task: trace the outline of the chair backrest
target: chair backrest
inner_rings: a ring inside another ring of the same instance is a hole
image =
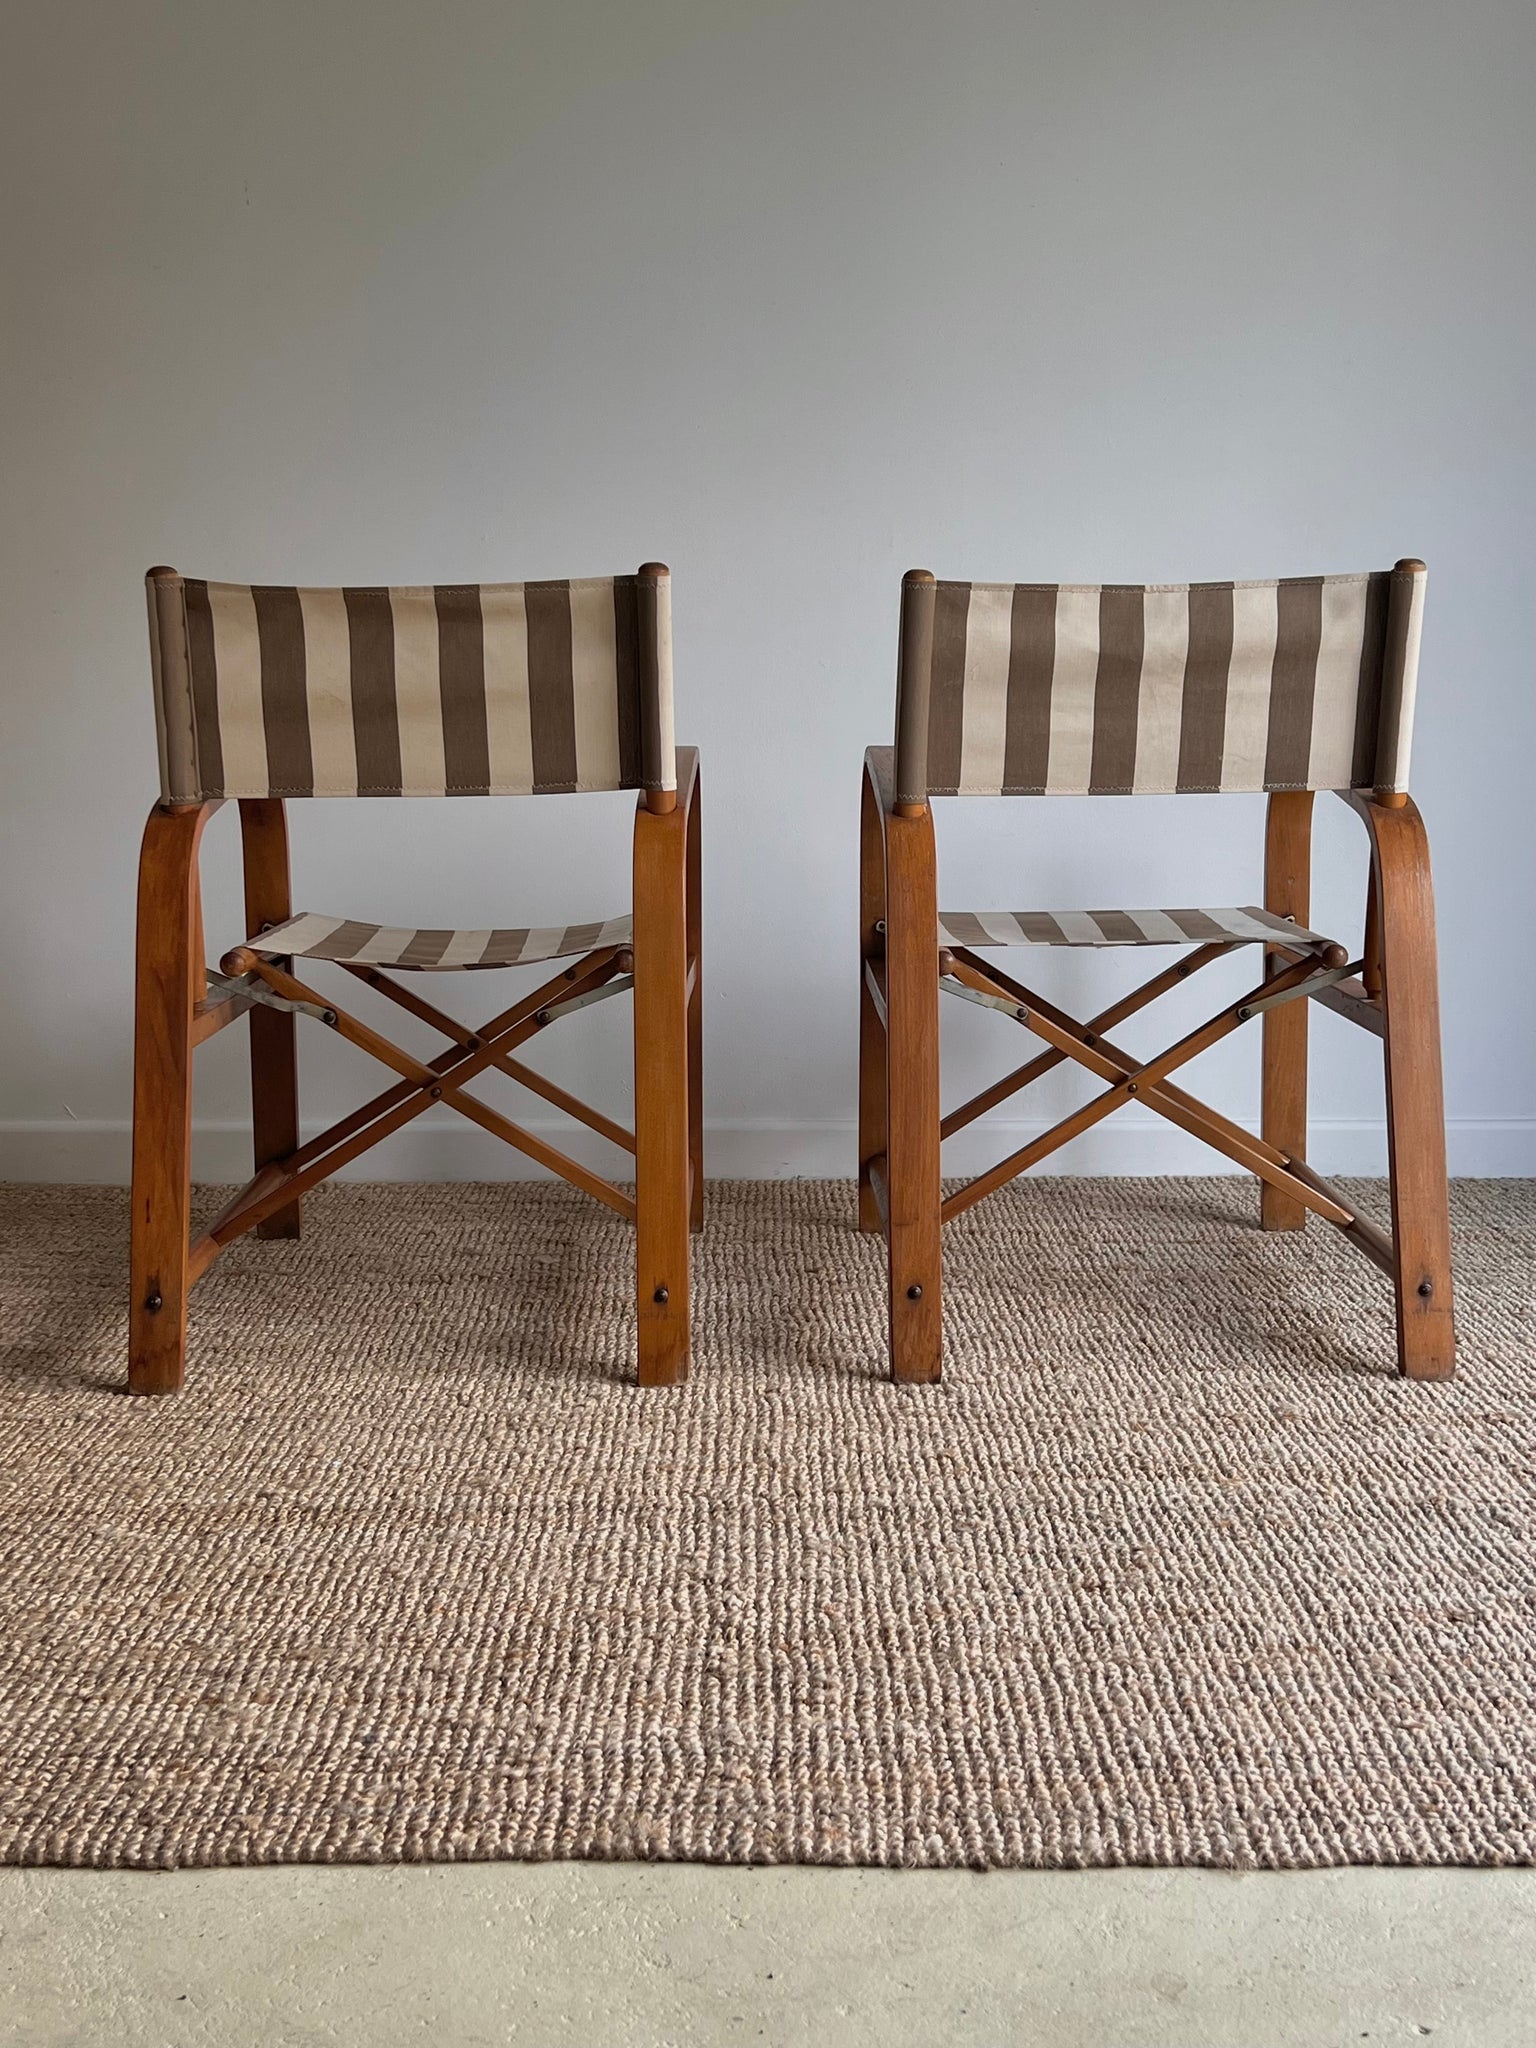
[[[1406,788],[1425,578],[1424,564],[1405,560],[1389,572],[1260,582],[1141,586],[999,585],[936,581],[924,571],[904,580],[897,716],[897,797],[918,804],[931,794],[1065,794]]]
[[[148,572],[148,596],[163,801],[186,804],[216,797],[481,795],[639,788],[675,789],[669,573],[654,563],[630,576],[518,584],[307,589],[194,581],[165,568]]]

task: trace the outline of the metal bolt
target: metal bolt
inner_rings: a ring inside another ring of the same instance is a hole
[[[915,1283],[907,1289],[907,1298],[915,1302],[922,1298],[923,1290],[921,1285]]]
[[[549,1013],[547,1009],[541,1009],[535,1016],[534,1021],[536,1026],[540,1028],[544,1027],[549,1022]]]
[[[477,1050],[481,1047],[482,1041],[478,1036],[472,1035],[465,1042],[465,1048],[472,1051]]]
[[[430,1099],[437,1100],[441,1098],[443,1089],[439,1086],[433,1086],[428,1091]]]
[[[158,1291],[152,1293],[146,1298],[145,1305],[146,1310],[152,1313],[157,1312],[163,1307],[163,1297]]]
[[[1244,1005],[1237,1008],[1236,1016],[1239,1022],[1248,1021],[1252,1014],[1252,1012],[1249,1006]]]
[[[1126,1090],[1127,1094],[1133,1096],[1138,1093],[1138,1084],[1133,1081],[1126,1083]]]
[[[335,1027],[337,1023],[337,1013],[333,1010],[327,1009],[322,1014],[322,1020],[328,1027]]]
[[[1084,1034],[1083,1039],[1084,1045],[1090,1047],[1094,1046],[1099,1042],[1096,1034],[1090,1032]]]
[[[1023,1006],[1018,1006],[1015,1013],[1018,1021],[1022,1024],[1028,1024],[1029,1020],[1029,1011]]]
[[[653,1297],[654,1304],[665,1305],[669,1302],[669,1291],[665,1285],[656,1288]]]
[[[1418,1283],[1417,1294],[1422,1298],[1429,1298],[1433,1293],[1433,1282],[1427,1278]]]

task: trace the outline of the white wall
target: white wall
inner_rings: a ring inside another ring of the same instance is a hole
[[[54,0],[10,13],[3,65],[3,859],[0,1168],[18,1176],[115,1177],[127,1168],[134,858],[156,775],[140,574],[154,560],[219,578],[330,583],[524,578],[673,564],[681,736],[703,745],[707,798],[708,1086],[712,1171],[849,1171],[852,1157],[856,792],[861,748],[890,730],[897,578],[911,564],[976,578],[1156,580],[1356,569],[1419,553],[1431,564],[1416,782],[1437,851],[1452,1165],[1465,1172],[1536,1171],[1532,855],[1532,546],[1536,13],[1527,0],[884,4],[869,0],[353,0],[353,5]],[[399,922],[556,922],[625,902],[627,802],[294,806],[301,903]],[[1245,798],[944,806],[945,897],[954,904],[1243,902],[1259,888],[1259,809]],[[1317,1015],[1315,1157],[1337,1168],[1381,1158],[1374,1044]],[[243,1049],[232,1032],[203,1055],[200,1171],[242,1170]],[[625,1102],[625,1019],[600,1013],[548,1049],[552,1069]],[[1073,1156],[1079,1166],[1136,1171],[1209,1159],[1160,1125],[1119,1120]],[[1317,917],[1358,930],[1361,838],[1354,819],[1327,803]],[[394,1171],[497,1172],[511,1157],[448,1119],[397,1143]],[[946,1052],[956,1090],[1023,1055],[1001,1022],[953,1005]],[[306,1036],[305,1113],[338,1114],[374,1072],[314,1030]],[[1257,1112],[1256,1033],[1194,1071],[1231,1114]],[[212,952],[238,937],[232,819],[211,828]],[[1065,1000],[1091,1002],[1125,967],[1073,957],[1041,970]],[[1033,1105],[1036,1121],[1076,1099],[1067,1080]]]

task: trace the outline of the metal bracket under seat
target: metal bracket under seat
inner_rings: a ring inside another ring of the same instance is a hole
[[[563,1001],[558,1001],[545,1006],[537,1015],[539,1023],[545,1024],[554,1019],[577,1011],[625,992],[633,987],[633,975],[618,975],[599,987]]]
[[[239,976],[227,976],[210,968],[205,970],[208,990],[219,997],[248,1006],[259,1004],[285,1013],[307,1015],[328,1026],[335,1026],[337,1019],[335,1010],[305,1001],[286,998],[272,989],[254,972]]]

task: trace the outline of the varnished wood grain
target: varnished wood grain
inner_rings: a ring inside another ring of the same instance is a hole
[[[692,750],[679,749],[679,805],[665,812],[637,805],[633,849],[635,1107],[639,1377],[642,1385],[677,1384],[687,1379],[690,1359],[690,1112],[688,1074],[688,815],[697,760]]]
[[[703,1229],[705,1197],[704,1164],[702,889],[702,829],[701,782],[696,751],[689,749],[691,765],[687,779],[686,931],[689,966],[687,1012],[687,1064],[690,1196],[689,1219],[691,1233]]]
[[[1387,1114],[1400,1369],[1412,1379],[1439,1380],[1453,1375],[1456,1353],[1438,999],[1438,971],[1432,879],[1427,838],[1417,806],[1410,800],[1389,807],[1358,793],[1350,797],[1371,838],[1382,982]]]
[[[868,969],[877,952],[882,955],[885,890],[882,794],[867,761],[861,783],[859,946],[858,1191],[858,1229],[877,1234],[885,1229],[883,1209],[871,1180],[871,1161],[886,1152],[886,1043],[884,1011],[869,986]]]
[[[299,1143],[299,1120],[295,1017],[258,1005],[250,1013],[250,1049],[254,1164],[257,1171],[295,1151]],[[281,799],[241,799],[239,806],[243,858],[246,932],[254,938],[268,927],[285,922],[292,914],[289,845],[284,805]],[[300,1210],[297,1202],[267,1217],[258,1227],[258,1236],[267,1239],[294,1239],[300,1235]]]
[[[1289,1158],[1306,1159],[1308,1131],[1308,1002],[1296,1001],[1265,1012],[1262,1018],[1262,1095],[1261,1128],[1265,1140]],[[1272,793],[1268,799],[1264,885],[1264,908],[1309,926],[1313,795],[1309,790]],[[1265,1181],[1260,1190],[1261,1225],[1267,1231],[1298,1231],[1306,1225],[1307,1207],[1279,1188]]]
[[[189,1288],[193,1013],[206,988],[199,928],[198,854],[203,831],[216,803],[190,807],[156,807],[149,815],[142,843],[138,895],[134,1055],[134,1101],[130,1244],[129,1387],[136,1394],[159,1394],[177,1391],[184,1379]]]
[[[936,853],[931,811],[927,805],[898,811],[889,784],[887,750],[870,750],[870,774],[880,795],[879,820],[884,846],[884,893],[886,1018],[886,1148],[889,1343],[892,1377],[905,1383],[931,1383],[940,1379],[942,1366],[942,1309],[937,890]]]

